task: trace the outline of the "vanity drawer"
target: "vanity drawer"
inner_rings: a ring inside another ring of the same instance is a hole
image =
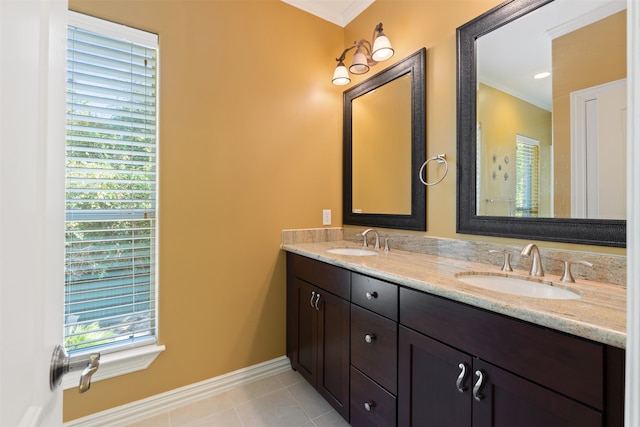
[[[351,384],[350,409],[350,425],[355,427],[360,426],[383,426],[385,427],[396,426],[396,398],[381,387],[357,369],[352,366],[350,378]]]
[[[400,323],[408,327],[493,364],[601,410],[604,406],[604,374],[605,358],[603,345],[464,304],[406,288],[400,288]]]
[[[355,305],[351,303],[351,364],[359,369],[393,394],[397,393],[397,323]]]
[[[316,260],[291,253],[287,253],[287,264],[293,274],[297,277],[320,288],[344,299],[348,300],[350,295],[350,280],[351,272],[347,270],[322,262]]]
[[[393,320],[397,320],[398,302],[398,286],[390,283],[356,273],[352,273],[352,288],[351,301],[359,305]]]

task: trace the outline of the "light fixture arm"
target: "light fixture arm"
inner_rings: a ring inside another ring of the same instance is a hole
[[[356,42],[354,42],[354,45],[350,47],[345,49],[342,53],[339,58],[336,58],[336,61],[340,63],[344,61],[346,57],[346,54],[351,50],[357,47],[356,44]]]

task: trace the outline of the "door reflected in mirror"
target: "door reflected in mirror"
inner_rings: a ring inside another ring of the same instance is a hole
[[[588,1],[556,0],[476,39],[477,63],[476,214],[480,216],[495,216],[563,218],[624,219],[626,215],[625,165],[626,127],[626,7],[625,1],[597,0]],[[534,78],[544,72],[550,74],[545,78]]]

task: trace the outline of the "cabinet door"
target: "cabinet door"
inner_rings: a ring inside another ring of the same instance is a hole
[[[468,355],[402,326],[399,327],[398,389],[398,426],[409,426],[462,427],[471,425],[471,380],[472,358]]]
[[[320,295],[318,317],[318,374],[316,387],[320,394],[347,420],[349,419],[349,368],[350,302],[319,289]]]
[[[316,380],[318,361],[318,355],[317,344],[318,340],[317,311],[314,305],[319,294],[317,288],[295,277],[292,281],[291,297],[292,307],[290,307],[290,313],[294,320],[290,322],[289,341],[290,355],[292,366],[297,371],[309,382],[315,386]]]
[[[603,426],[603,421],[601,413],[566,397],[521,378],[476,358],[474,361],[473,376],[474,385],[478,383],[479,377],[478,373],[482,374],[483,380],[477,391],[475,385],[473,392],[473,425],[481,427],[488,426],[503,427],[534,427],[573,426],[578,427]]]

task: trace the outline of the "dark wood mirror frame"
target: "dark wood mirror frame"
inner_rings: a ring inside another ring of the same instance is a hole
[[[537,218],[477,216],[476,197],[476,89],[477,82],[476,63],[476,39],[554,0],[508,0],[457,29],[457,233],[516,238],[613,247],[626,247],[626,220],[577,219],[565,218]]]
[[[422,165],[426,159],[426,81],[425,77],[426,63],[426,48],[422,49],[364,81],[345,91],[343,95],[343,224],[373,226],[388,228],[422,231],[426,231],[426,187],[420,182],[418,174]],[[411,75],[411,174],[411,215],[389,214],[356,213],[352,211],[353,202],[352,155],[352,100],[407,74]]]

